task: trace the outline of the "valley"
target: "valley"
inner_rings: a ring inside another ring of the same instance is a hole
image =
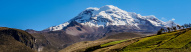
[[[129,39],[117,40],[116,42],[116,40],[108,42],[109,41],[105,41],[105,43],[94,43],[88,42],[83,44],[85,44],[92,43],[88,45],[95,45],[93,46],[92,46],[84,48],[78,47],[71,45],[72,46],[76,48],[78,50],[72,50],[66,48],[67,50],[71,50],[69,51],[67,52],[183,52],[181,51],[185,52],[189,52],[190,50],[190,46],[191,38],[190,40],[191,34],[191,28],[186,28],[188,29],[179,30],[167,33],[165,33],[158,35],[152,35],[148,36],[140,37]],[[65,52],[65,49],[64,49],[59,52]],[[81,43],[76,43],[77,45]],[[99,42],[98,39],[97,42]],[[94,42],[96,42],[95,40]],[[72,47],[71,49],[73,49]]]
[[[178,16],[182,18],[178,18],[178,20],[182,21],[177,23],[174,22],[175,21],[174,17],[178,17],[177,16],[173,14],[173,15],[168,13],[169,12],[167,11],[160,13],[162,14],[166,17],[171,18],[172,16],[172,20],[168,20],[162,16],[158,16],[159,13],[158,9],[155,8],[151,10],[146,10],[149,11],[153,11],[150,13],[157,14],[156,16],[152,15],[148,15],[148,13],[140,14],[138,13],[142,13],[145,9],[141,11],[138,11],[142,9],[126,9],[126,5],[122,7],[120,5],[119,7],[112,5],[105,5],[98,8],[99,7],[89,7],[85,9],[80,9],[81,7],[74,10],[69,10],[65,12],[66,9],[62,6],[63,7],[56,7],[63,9],[61,10],[57,10],[61,13],[57,16],[52,15],[49,15],[57,11],[55,11],[47,14],[39,12],[39,13],[33,13],[36,14],[41,14],[41,15],[35,15],[38,16],[38,17],[33,16],[29,16],[32,18],[18,18],[24,16],[25,16],[24,14],[19,16],[16,16],[20,13],[12,15],[8,14],[4,16],[1,16],[0,17],[4,17],[0,19],[2,19],[7,18],[5,16],[12,16],[13,17],[8,20],[6,20],[5,24],[0,24],[5,26],[0,26],[0,52],[190,52],[191,50],[191,26],[190,21],[186,21],[182,20],[185,15]],[[68,14],[74,12],[76,13],[77,10],[80,13],[73,15],[75,14]],[[53,8],[50,11],[57,9],[58,8],[51,7],[49,8]],[[38,19],[37,18],[42,15],[44,17]],[[46,11],[45,8],[41,10],[40,11]],[[16,22],[21,25],[16,26]],[[29,26],[33,26],[33,28],[28,28]],[[136,10],[137,13],[131,11]],[[176,13],[175,10],[171,13]],[[30,14],[26,14],[27,17]],[[30,15],[33,14],[31,11]],[[67,15],[63,16],[59,16],[60,15]],[[34,10],[34,11],[38,12],[39,11]],[[167,13],[169,14],[167,14],[163,14],[163,13]],[[189,18],[189,15],[186,17]],[[48,17],[52,17],[53,18],[48,18]],[[53,3],[55,2],[51,2],[49,3]],[[9,27],[9,25],[11,26],[13,27]],[[12,10],[11,12],[8,13],[12,13]],[[181,23],[181,25],[179,24],[178,23]],[[134,3],[137,4],[139,3]],[[72,9],[74,8],[69,8]],[[60,17],[58,18],[55,17]],[[16,21],[13,20],[18,20]],[[19,27],[17,28],[14,27]]]

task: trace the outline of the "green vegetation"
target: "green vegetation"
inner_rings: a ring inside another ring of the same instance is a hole
[[[154,35],[143,37],[137,38],[126,40],[119,40],[105,43],[95,46],[86,48],[85,51],[87,52],[91,51],[98,52],[187,52],[191,51],[191,28],[186,28],[188,29],[183,29],[174,31],[162,33],[158,35]]]
[[[87,51],[88,52],[87,50],[93,50],[98,47],[100,47],[97,49],[101,48],[100,45],[104,44],[109,42],[116,41],[115,39],[107,39],[109,40],[104,40],[90,41],[85,41],[73,44],[70,46],[66,47],[66,48],[59,51],[60,52],[83,52]]]
[[[175,34],[178,32],[172,32],[174,33],[170,33],[158,35],[144,38],[139,41],[132,44],[123,49],[122,51],[130,51],[128,52],[137,51],[142,51],[146,52],[152,49],[165,42],[176,36]]]
[[[181,48],[190,42],[191,42],[191,31],[189,31],[184,34],[182,34],[175,38],[167,42],[160,46],[158,47],[161,48]]]
[[[101,45],[101,47],[109,46],[117,44],[128,40],[118,40],[120,41],[115,41],[104,44]]]
[[[134,44],[129,45],[120,51],[123,52],[183,52],[181,51],[187,52],[191,51],[190,47],[191,45],[190,46],[191,42],[191,30],[189,30],[189,27],[188,29],[176,31],[169,33],[167,33],[159,35],[148,37],[142,39],[137,42],[133,43]]]
[[[191,24],[186,24],[182,26],[178,25],[176,26],[178,27],[173,27],[172,25],[172,28],[169,27],[165,29],[166,28],[161,28],[156,35],[152,35],[143,37],[128,39],[124,40],[124,38],[120,40],[108,42],[103,43],[99,43],[99,45],[95,40],[95,43],[89,45],[95,45],[93,46],[91,46],[81,49],[78,50],[83,50],[83,52],[190,52],[191,50]],[[126,36],[128,35],[120,34],[118,35],[122,35]],[[112,38],[118,37],[116,36],[112,36]],[[70,50],[73,51],[75,52],[75,50]],[[96,45],[93,44],[98,44]]]

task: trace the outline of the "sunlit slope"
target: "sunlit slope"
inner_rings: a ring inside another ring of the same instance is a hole
[[[135,38],[131,39],[127,39],[121,40],[113,41],[102,43],[95,45],[95,42],[94,44],[91,44],[96,46],[92,46],[84,48],[82,52],[180,52],[184,51],[182,52],[187,52],[191,51],[191,30],[189,28],[187,29],[175,31],[169,33],[165,33],[158,35],[154,35],[142,37]]]
[[[172,52],[176,51],[180,52],[178,51],[191,51],[189,50],[190,46],[190,43],[188,42],[191,42],[191,30],[182,30],[174,32],[158,35],[149,37],[147,37],[142,39],[137,42],[134,43],[128,46],[121,50],[119,51],[122,52],[149,52],[149,51],[153,52],[157,51],[161,52],[159,51],[165,52],[165,51],[169,52],[173,51]]]
[[[77,51],[73,50],[73,52],[187,52],[191,51],[191,30],[189,27],[188,29],[184,29],[171,32],[165,33],[158,35],[153,35],[141,37],[138,37],[130,39],[117,40],[111,41],[101,41],[105,43],[91,43],[88,45],[94,45],[92,46],[87,47],[81,46],[80,45],[77,47],[85,47],[82,49],[77,49],[82,51]],[[77,48],[74,46],[70,46],[70,48],[74,47]],[[77,46],[79,43],[76,43]],[[93,42],[97,42],[99,41],[95,41]],[[64,50],[60,51],[60,52],[64,52],[62,51]],[[81,45],[83,45],[82,43]]]

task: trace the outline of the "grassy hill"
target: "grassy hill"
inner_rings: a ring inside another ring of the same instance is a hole
[[[188,29],[179,30],[167,33],[165,33],[158,35],[152,35],[143,37],[128,39],[118,40],[110,41],[103,43],[98,43],[100,44],[94,43],[92,43],[88,45],[93,45],[95,46],[91,46],[81,49],[81,51],[72,50],[75,52],[190,52],[191,50],[191,28],[186,28]],[[62,50],[59,52],[63,52],[63,50]],[[104,42],[103,39],[102,41]],[[96,42],[95,40],[94,42]],[[77,42],[76,44],[78,44]],[[72,47],[71,45],[70,47]]]
[[[8,28],[4,27],[0,27],[0,52],[34,52],[36,51],[32,50],[34,43],[35,40],[33,36],[32,36],[28,33],[24,31],[16,29]]]
[[[60,52],[70,52],[74,51],[79,52],[87,52],[96,48],[103,47],[111,46],[116,44],[121,43],[130,39],[134,37],[134,38],[137,37],[145,36],[143,35],[132,33],[119,33],[119,34],[108,36],[104,38],[94,41],[85,41],[73,44],[61,50]],[[100,46],[101,45],[103,46]]]

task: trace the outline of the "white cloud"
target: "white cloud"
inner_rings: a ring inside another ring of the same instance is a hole
[[[172,22],[173,21],[176,19],[172,18]]]
[[[166,21],[167,19],[163,17],[162,16],[161,20]]]

